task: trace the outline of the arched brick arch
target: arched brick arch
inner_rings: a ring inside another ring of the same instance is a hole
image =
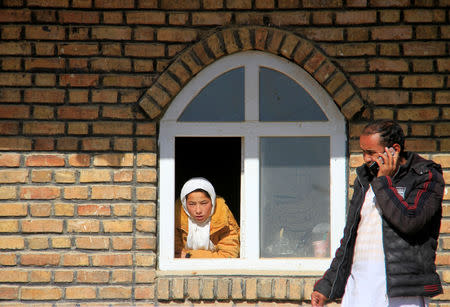
[[[201,70],[221,57],[241,51],[254,50],[264,51],[287,58],[300,66],[310,74],[330,95],[344,116],[349,120],[357,113],[367,107],[358,93],[342,72],[328,59],[326,55],[307,40],[287,31],[266,27],[248,26],[244,27],[223,29],[214,33],[198,42],[180,54],[176,60],[169,66],[139,100],[139,104],[152,119],[162,117],[165,109],[172,100],[187,83]]]

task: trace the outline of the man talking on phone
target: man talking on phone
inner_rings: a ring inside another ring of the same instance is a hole
[[[327,300],[342,299],[341,307],[419,307],[428,306],[428,298],[442,293],[442,287],[435,265],[435,256],[441,220],[444,183],[441,166],[414,153],[404,151],[404,133],[400,126],[392,120],[378,120],[368,124],[363,130],[359,141],[365,163],[357,169],[357,177],[354,184],[354,193],[348,210],[344,236],[329,269],[317,283],[311,296],[311,306],[324,306]]]

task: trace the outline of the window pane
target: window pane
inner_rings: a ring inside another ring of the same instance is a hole
[[[261,157],[260,172],[261,214],[260,218],[261,236],[261,257],[329,257],[329,248],[328,237],[330,218],[330,188],[330,137],[265,137],[260,139],[260,151]]]
[[[259,114],[260,121],[324,121],[328,120],[324,113],[307,91],[292,79],[281,73],[271,69],[260,67],[259,80],[260,113]]]
[[[240,67],[225,73],[212,81],[204,88],[200,92],[190,103],[178,119],[180,121],[191,122],[195,121],[200,122],[214,122],[221,121],[223,122],[244,121],[244,68]]]

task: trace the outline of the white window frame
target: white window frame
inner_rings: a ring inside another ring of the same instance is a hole
[[[330,137],[330,243],[332,256],[338,247],[345,223],[345,212],[347,193],[346,127],[344,118],[327,92],[302,68],[278,56],[257,51],[246,51],[224,57],[205,68],[186,85],[174,99],[160,122],[159,147],[160,151],[159,194],[159,250],[158,265],[160,271],[181,271],[194,274],[202,271],[234,274],[238,272],[260,271],[295,272],[313,272],[322,271],[328,268],[331,258],[260,258],[260,235],[259,226],[260,220],[259,137],[289,137],[326,136]],[[228,259],[186,259],[174,258],[175,148],[175,137],[242,137],[243,167],[241,174],[241,199],[240,216],[241,238],[240,258]],[[328,117],[329,121],[307,122],[259,122],[259,65],[282,72],[300,84],[314,99]],[[211,81],[226,72],[239,67],[244,67],[245,75],[245,122],[176,122],[179,116],[195,96]]]

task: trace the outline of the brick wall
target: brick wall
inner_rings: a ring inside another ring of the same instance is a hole
[[[174,302],[185,305],[209,304],[245,306],[256,304],[260,306],[308,304],[308,298],[317,276],[168,276],[157,273],[157,128],[158,120],[171,100],[196,73],[220,57],[244,50],[259,50],[276,54],[295,62],[311,74],[328,92],[349,122],[350,184],[354,178],[354,168],[363,161],[358,151],[357,138],[364,123],[371,118],[392,118],[400,121],[408,135],[407,147],[439,162],[444,168],[446,182],[450,182],[450,16],[448,0],[183,0],[3,0],[0,18],[0,304],[13,305],[28,303],[47,305],[57,304],[170,305]],[[450,306],[450,195],[445,195],[444,212],[437,264],[444,283],[445,293],[434,300],[433,306]]]

